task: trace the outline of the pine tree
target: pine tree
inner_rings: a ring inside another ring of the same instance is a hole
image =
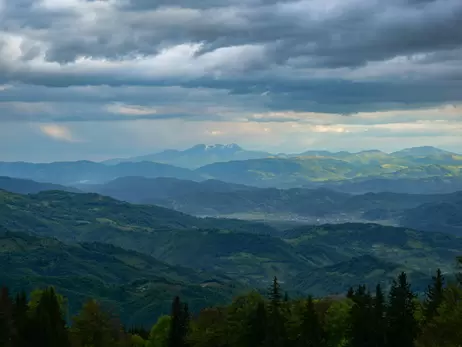
[[[437,276],[432,277],[433,283],[428,286],[424,303],[424,310],[425,320],[429,321],[437,314],[437,310],[443,301],[445,284],[444,278],[440,269],[438,269],[436,275]]]
[[[171,318],[170,333],[168,341],[168,347],[186,347],[186,336],[188,331],[189,325],[189,314],[187,305],[182,305],[179,297],[178,296],[174,298],[172,305]]]
[[[462,286],[462,256],[458,257],[457,257],[456,261],[457,261],[456,265],[459,272],[456,273],[456,277],[458,281],[460,286]]]
[[[69,340],[65,322],[58,298],[53,288],[51,287],[43,292],[37,306],[32,314],[31,324],[29,326],[29,330],[34,331],[31,335],[32,340],[30,342],[37,347],[65,347],[69,346]]]
[[[286,339],[285,322],[283,314],[281,307],[282,298],[280,286],[276,277],[274,277],[272,284],[269,291],[268,319],[268,326],[266,346],[271,347],[281,347],[285,345]]]
[[[23,290],[22,292],[16,294],[16,295],[13,307],[13,318],[15,329],[13,337],[13,347],[27,347],[28,345],[27,339],[29,324],[28,326],[29,320],[28,313],[29,307],[27,302],[27,298],[26,294]]]
[[[299,347],[320,347],[324,345],[325,341],[325,333],[323,327],[321,323],[318,315],[315,309],[313,298],[310,295],[303,309],[299,330],[297,345]]]
[[[267,325],[267,314],[264,302],[263,301],[259,301],[256,306],[251,312],[248,319],[246,326],[245,333],[245,347],[263,347],[265,343],[266,339]]]
[[[347,296],[346,294],[347,298],[352,299],[354,295],[354,289],[355,288],[351,287],[348,289]]]
[[[5,347],[11,346],[12,342],[13,332],[13,321],[12,312],[13,304],[9,294],[8,288],[3,287],[0,292],[0,346]]]
[[[372,318],[373,316],[372,297],[370,293],[366,291],[366,286],[359,286],[352,296],[352,299],[354,303],[350,311],[350,322],[349,337],[350,345],[356,347],[370,347],[373,343],[373,322]]]
[[[415,343],[415,339],[417,335],[418,323],[415,317],[415,304],[414,302],[415,296],[411,290],[410,285],[407,280],[407,275],[403,272],[398,277],[398,281],[394,280],[389,295],[389,306],[387,312],[387,324],[386,339],[388,347],[394,347],[398,346],[403,347],[414,347]]]
[[[270,288],[269,293],[270,306],[273,307],[280,307],[280,306],[282,299],[281,289],[277,277],[274,277],[272,284]]]
[[[385,319],[386,307],[385,296],[383,292],[380,283],[376,287],[375,296],[373,300],[373,314],[372,318],[373,338],[373,347],[385,347],[385,341],[386,323]]]

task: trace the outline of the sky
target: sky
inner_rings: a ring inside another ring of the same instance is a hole
[[[11,161],[99,160],[152,153],[167,148],[183,149],[199,143],[237,143],[245,148],[278,152],[300,152],[311,149],[348,150],[378,149],[390,151],[412,146],[431,145],[462,153],[462,1],[456,0],[138,0],[0,0],[0,160]]]

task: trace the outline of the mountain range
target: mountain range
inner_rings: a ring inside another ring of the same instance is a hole
[[[185,150],[165,150],[158,153],[147,155],[121,159],[112,159],[104,161],[103,163],[110,165],[118,164],[124,162],[138,162],[147,161],[168,164],[193,169],[216,162],[223,162],[235,160],[259,159],[272,156],[270,153],[261,151],[253,151],[245,150],[236,144],[219,144],[211,145],[199,144]]]
[[[401,184],[400,180],[427,180],[426,187],[416,192],[419,182],[411,184],[410,190],[405,192],[421,193],[426,191],[437,192],[441,189],[448,193],[459,190],[462,185],[462,156],[437,149],[424,147],[388,154],[378,151],[326,153],[294,156],[277,156],[243,160],[219,161],[194,169],[182,168],[168,164],[149,161],[130,161],[115,163],[111,165],[87,161],[67,162],[58,162],[46,164],[38,164],[19,162],[0,162],[0,176],[6,176],[77,187],[81,184],[102,184],[121,177],[138,176],[150,178],[163,177],[171,177],[185,180],[200,181],[212,179],[237,184],[264,187],[291,188],[296,187],[316,187],[323,186],[345,191],[360,192],[370,184],[370,191],[383,191],[383,186],[390,186],[395,192],[407,184]],[[210,157],[205,145],[193,147],[195,154],[185,156],[197,163],[209,160],[227,160],[227,156],[218,157],[214,154]],[[235,153],[248,152],[235,145],[209,148],[211,152],[221,151]],[[412,153],[420,154],[415,156],[408,156]],[[420,155],[428,152],[427,156]],[[203,148],[197,151],[196,147]]]
[[[427,287],[430,273],[440,267],[449,277],[453,272],[453,261],[462,248],[462,156],[431,147],[412,148],[389,154],[373,150],[356,153],[313,151],[292,155],[246,151],[236,145],[199,146],[185,151],[167,151],[152,156],[99,163],[84,161],[43,164],[23,163],[0,163],[0,263],[6,265],[0,274],[0,282],[16,290],[53,285],[70,300],[72,314],[88,296],[119,308],[122,319],[129,324],[152,323],[158,316],[168,312],[172,295],[180,295],[190,304],[192,311],[229,301],[232,296],[253,288],[263,292],[275,275],[293,296],[310,294],[321,296],[345,292],[350,285],[382,283],[386,289],[398,272],[406,271],[416,291],[421,292]]]
[[[259,188],[233,184],[212,180],[200,182],[187,181],[170,178],[161,178],[153,179],[138,177],[124,177],[102,185],[87,185],[81,189],[113,197],[117,199],[134,203],[153,204],[177,210],[185,213],[202,216],[226,217],[267,221],[284,220],[308,224],[355,222],[374,222],[411,227],[421,230],[430,230],[455,233],[462,236],[462,224],[458,218],[462,213],[462,192],[446,194],[434,194],[380,193],[350,194],[322,188],[313,189],[301,188],[284,189],[270,188]],[[434,209],[433,213],[429,213],[426,218],[422,218],[423,209]]]
[[[389,154],[378,150],[368,150],[355,153],[344,151],[334,152],[323,150],[309,150],[301,153],[291,154],[286,154],[282,153],[274,154],[264,151],[256,151],[244,149],[238,145],[234,144],[217,144],[211,145],[199,144],[184,150],[178,150],[168,149],[157,153],[127,158],[110,159],[102,162],[105,164],[113,165],[125,162],[139,162],[146,161],[155,162],[193,169],[210,164],[218,162],[237,161],[253,159],[261,159],[273,157],[285,158],[298,157],[319,157],[345,159],[348,161],[359,161],[381,159],[416,157],[443,157],[457,156],[457,154],[430,146],[414,147],[394,152]]]
[[[86,192],[96,193],[131,203],[156,205],[169,209],[159,210],[156,214],[168,216],[172,210],[203,217],[221,217],[259,221],[273,224],[278,221],[285,225],[357,222],[374,222],[387,225],[404,226],[424,230],[446,232],[462,235],[462,191],[448,194],[414,194],[385,192],[379,193],[351,194],[323,188],[294,188],[288,189],[262,188],[233,184],[215,180],[209,180],[198,182],[168,178],[123,177],[101,185],[80,185],[80,190],[62,186],[19,179],[0,177],[0,188],[11,192],[25,194],[51,190]],[[209,227],[209,225],[196,221],[197,227]],[[192,221],[178,215],[176,219],[186,219],[191,225]],[[253,227],[260,226],[256,223]],[[217,220],[221,223],[225,220]]]

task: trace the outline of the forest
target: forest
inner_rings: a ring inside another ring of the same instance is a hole
[[[205,308],[197,312],[191,312],[187,303],[177,296],[173,298],[170,315],[161,316],[152,327],[124,326],[121,320],[108,308],[91,298],[85,303],[77,315],[70,318],[67,309],[67,299],[55,291],[53,287],[33,290],[28,297],[25,292],[10,293],[7,287],[2,287],[0,299],[0,347],[7,347],[110,347],[296,347],[461,347],[462,341],[462,277],[459,273],[454,280],[447,280],[438,269],[424,295],[419,296],[414,292],[405,271],[398,275],[386,292],[379,284],[374,288],[368,288],[364,285],[350,288],[345,295],[316,298],[310,296],[302,298],[290,298],[275,276],[266,296],[253,292],[236,297],[229,305]],[[458,258],[457,263],[461,269],[462,258]]]

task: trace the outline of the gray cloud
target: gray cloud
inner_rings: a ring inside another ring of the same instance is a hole
[[[212,0],[203,1],[181,0],[118,0],[104,1],[64,0],[60,1],[17,0],[4,2],[0,10],[0,84],[10,84],[14,87],[0,91],[0,121],[55,121],[126,120],[128,116],[107,112],[106,107],[115,103],[157,108],[156,114],[131,114],[129,119],[236,120],[258,112],[287,111],[350,114],[383,110],[417,109],[451,103],[458,104],[462,98],[462,2],[458,0],[389,0],[324,0],[302,1],[262,0]],[[280,122],[289,121],[283,117]]]
[[[7,4],[4,27],[22,28],[48,28],[48,32],[31,33],[31,37],[42,39],[47,42],[46,56],[49,61],[68,62],[81,55],[114,59],[135,54],[155,54],[163,45],[190,42],[204,42],[207,50],[246,44],[265,44],[268,50],[267,64],[285,64],[292,59],[300,58],[306,66],[349,67],[362,65],[369,61],[379,61],[396,56],[460,48],[462,41],[462,3],[457,0],[419,1],[328,1],[303,1],[299,2],[279,1],[211,1],[197,2],[176,0],[160,2],[134,1],[124,5],[96,8],[96,20],[90,21],[81,13],[71,6],[50,10],[31,5],[32,1],[22,1],[23,5]],[[143,8],[145,11],[134,11],[133,8]],[[105,2],[93,1],[89,4],[100,4]]]

